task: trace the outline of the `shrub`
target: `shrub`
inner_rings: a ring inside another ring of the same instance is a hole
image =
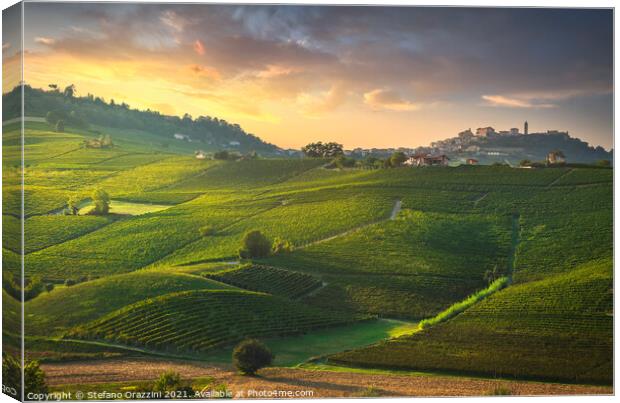
[[[268,238],[256,229],[245,234],[243,241],[243,246],[238,255],[242,258],[257,258],[266,257],[270,254],[271,250],[271,244]]]
[[[402,152],[394,152],[389,159],[390,166],[393,167],[398,167],[402,166],[407,159],[407,156]]]
[[[95,207],[93,211],[96,214],[108,214],[109,212],[110,199],[109,194],[105,191],[101,189],[96,189],[93,193],[92,197]]]
[[[67,204],[67,211],[68,215],[78,215],[79,209],[79,199],[74,196],[72,196],[68,199]]]
[[[58,132],[64,132],[64,121],[62,120],[58,120],[56,123],[55,127],[55,131]]]
[[[510,283],[510,279],[507,277],[501,277],[493,282],[486,288],[470,296],[464,300],[454,304],[434,317],[423,320],[418,324],[423,329],[428,327],[445,321],[455,316],[495,292],[500,290]]]
[[[256,371],[271,364],[274,358],[274,356],[270,350],[262,343],[255,339],[247,339],[238,344],[233,351],[232,357],[234,366],[244,375],[255,375]]]
[[[45,285],[45,289],[47,292],[51,292],[54,288],[54,284],[52,283],[48,283]]]
[[[380,390],[373,386],[368,386],[356,394],[357,397],[380,397],[381,395]]]
[[[204,237],[206,236],[210,236],[215,235],[215,231],[216,232],[214,227],[210,225],[208,225],[201,227],[199,230],[200,235]]]
[[[224,150],[220,151],[218,151],[214,153],[213,158],[219,160],[227,160],[229,159],[229,155],[228,151]]]
[[[280,238],[276,238],[273,243],[272,248],[272,253],[275,254],[286,252],[291,252],[293,248],[292,244],[288,241]]]
[[[176,372],[172,371],[163,372],[155,383],[153,387],[154,391],[159,391],[163,392],[168,391],[176,391],[182,386],[180,374]]]
[[[34,360],[25,363],[24,371],[25,389],[26,393],[48,393],[48,388],[45,379],[45,375],[44,371],[40,367],[39,362]]]
[[[72,279],[66,279],[64,283],[64,285],[68,287],[71,286],[75,285],[76,283],[76,281]]]
[[[487,395],[503,396],[512,395],[512,390],[506,387],[502,386],[500,386],[496,387],[487,393]]]
[[[3,354],[2,365],[2,378],[3,384],[11,388],[11,392],[15,391],[16,393],[13,397],[17,398],[21,397],[21,364],[17,359],[7,354]],[[48,388],[45,379],[45,375],[38,362],[39,361],[27,361],[24,370],[24,381],[26,393],[48,393]]]

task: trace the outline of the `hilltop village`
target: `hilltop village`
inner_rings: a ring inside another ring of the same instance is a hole
[[[385,157],[400,151],[409,157],[405,164],[415,166],[432,165],[492,163],[497,162],[512,164],[518,164],[522,161],[544,161],[552,163],[571,162],[590,163],[602,160],[613,160],[613,151],[608,151],[599,146],[594,147],[577,138],[571,137],[567,131],[555,130],[548,130],[544,132],[529,132],[529,124],[525,120],[522,130],[515,127],[505,130],[497,130],[490,126],[477,128],[474,132],[471,128],[462,131],[455,136],[447,139],[433,142],[428,146],[409,148],[366,149],[360,148],[345,151],[345,155],[354,158],[364,158],[368,156]]]

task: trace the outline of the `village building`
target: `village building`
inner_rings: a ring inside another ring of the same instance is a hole
[[[547,156],[546,160],[547,164],[562,164],[566,162],[566,158],[562,151],[556,150],[557,151],[552,151],[547,154]]]
[[[200,160],[206,159],[207,156],[205,152],[201,150],[199,150],[195,152],[195,157],[198,159],[202,159]]]
[[[481,127],[483,128],[478,128],[476,131],[476,136],[483,137],[487,137],[491,135],[495,134],[495,129],[492,127]]]
[[[468,158],[466,161],[466,164],[469,165],[476,165],[480,162],[476,159],[472,158]]]
[[[174,136],[175,139],[180,140],[191,141],[191,139],[189,135],[187,135],[179,133],[175,133]]]
[[[442,155],[433,156],[429,154],[414,154],[407,159],[404,163],[405,165],[418,167],[421,166],[447,166],[449,159],[446,155],[442,154]]]
[[[233,147],[237,147],[241,144],[240,143],[239,141],[231,141],[230,140],[229,145]]]

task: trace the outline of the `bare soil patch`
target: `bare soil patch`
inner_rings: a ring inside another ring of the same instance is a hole
[[[72,384],[80,384],[85,389],[85,384],[131,381],[153,380],[166,370],[178,371],[183,378],[212,377],[219,383],[225,383],[235,397],[247,397],[249,391],[311,391],[313,397],[348,397],[361,396],[371,390],[374,396],[472,396],[488,394],[499,388],[506,390],[515,395],[565,395],[588,394],[613,394],[613,388],[609,386],[596,386],[501,380],[445,376],[438,376],[353,373],[309,370],[289,368],[268,368],[261,371],[259,377],[246,377],[236,374],[231,368],[217,367],[201,363],[145,358],[136,358],[42,364],[47,376],[48,383],[53,386]]]

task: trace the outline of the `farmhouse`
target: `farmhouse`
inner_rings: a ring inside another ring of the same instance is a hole
[[[195,157],[198,159],[202,159],[200,160],[206,159],[206,153],[204,151],[200,150],[199,150],[195,152]]]
[[[174,136],[174,138],[178,140],[182,140],[191,141],[191,139],[189,135],[181,134],[179,133],[175,133]]]
[[[488,137],[491,135],[495,134],[495,131],[493,127],[481,127],[483,128],[478,128],[476,131],[476,136],[483,137]]]
[[[449,159],[446,155],[442,154],[442,155],[433,156],[429,154],[414,154],[407,159],[404,163],[405,165],[414,166],[447,166]]]
[[[561,164],[566,162],[566,160],[565,156],[562,151],[558,150],[554,151],[552,151],[547,154],[547,156],[546,160],[547,164]]]
[[[473,158],[470,158],[466,160],[466,164],[469,165],[476,165],[480,162],[478,160]]]

